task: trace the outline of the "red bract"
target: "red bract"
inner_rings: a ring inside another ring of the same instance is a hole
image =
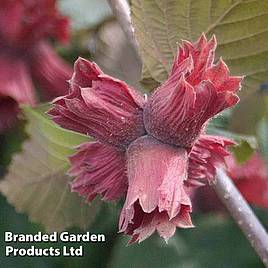
[[[94,199],[97,193],[101,194],[104,200],[115,200],[122,196],[127,191],[127,178],[125,170],[125,165],[126,161],[124,152],[114,147],[97,142],[93,142],[82,144],[79,148],[78,153],[70,157],[72,167],[69,172],[69,174],[76,177],[72,184],[72,190],[77,192],[86,197],[87,202]]]
[[[1,81],[0,94],[0,110],[5,112],[0,112],[0,132],[11,126],[15,119],[18,108],[18,104],[28,104],[33,105],[37,100],[35,93],[32,79],[37,83],[38,87],[42,90],[41,94],[44,99],[49,99],[66,93],[67,86],[66,81],[71,75],[71,69],[53,50],[49,43],[49,39],[53,38],[63,42],[68,41],[68,20],[60,15],[56,8],[55,0],[42,0],[38,1],[32,0],[2,0],[0,8],[0,77]]]
[[[192,226],[190,215],[192,208],[189,196],[190,186],[213,179],[215,175],[215,167],[224,164],[224,159],[228,154],[225,147],[233,143],[225,138],[204,135],[204,124],[213,116],[222,110],[235,104],[239,98],[233,93],[240,88],[241,77],[230,77],[226,66],[221,60],[217,65],[213,64],[216,42],[215,37],[208,42],[203,35],[196,44],[185,43],[175,60],[171,74],[167,81],[155,91],[147,101],[136,91],[123,82],[104,74],[96,64],[80,58],[76,62],[73,76],[70,82],[70,91],[68,95],[57,98],[54,102],[54,106],[49,112],[55,122],[65,128],[92,136],[98,142],[90,142],[82,145],[76,154],[70,158],[72,167],[69,173],[77,177],[72,184],[72,189],[90,201],[99,193],[107,200],[113,200],[126,195],[126,201],[121,213],[119,227],[120,231],[132,236],[130,243],[143,241],[155,231],[166,240],[173,235],[177,227],[187,228]],[[202,130],[203,134],[199,135]]]
[[[193,147],[190,153],[189,158],[189,172],[188,176],[189,180],[188,183],[194,186],[198,186],[204,184],[207,180],[211,183],[214,179],[216,171],[216,167],[218,167],[225,164],[224,158],[230,154],[225,150],[225,147],[234,144],[231,140],[221,137],[217,136],[205,135],[201,135]]]
[[[173,64],[172,70],[166,82],[157,89],[146,104],[144,116],[145,127],[149,134],[162,141],[184,147],[192,147],[201,132],[204,125],[209,119],[223,110],[236,104],[239,99],[235,92],[240,88],[241,77],[230,77],[228,68],[221,59],[216,65],[213,64],[214,60],[214,53],[216,46],[215,36],[208,42],[203,34],[195,44],[185,41],[179,48],[179,52]]]
[[[163,143],[150,136],[143,136],[132,143],[129,147],[127,153],[127,173],[129,186],[125,204],[122,210],[119,226],[120,231],[132,235],[132,240],[129,242],[141,241],[148,237],[156,230],[166,240],[175,233],[176,227],[193,227],[189,213],[191,212],[191,202],[186,192],[184,182],[187,178],[187,153],[185,149],[181,148],[177,148]]]
[[[142,108],[144,101],[142,97],[134,90],[129,87],[123,82],[106,75],[93,63],[89,62],[81,58],[75,64],[75,72],[71,80],[71,86],[72,90],[70,94],[64,97],[55,100],[56,107],[52,112],[54,121],[66,128],[85,134],[92,136],[101,141],[118,146],[126,147],[129,143],[145,133],[142,116]]]

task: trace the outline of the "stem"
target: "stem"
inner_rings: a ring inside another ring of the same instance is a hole
[[[217,179],[213,187],[221,200],[237,223],[240,228],[243,232],[257,253],[260,257],[266,267],[268,267],[268,235],[266,231],[248,204],[240,193],[235,186],[230,178],[226,174],[223,169],[217,169]]]
[[[127,1],[125,0],[107,0],[107,1],[111,8],[113,12],[113,13],[126,36],[128,41],[134,49],[138,56],[138,44],[136,39],[134,35],[134,29],[131,22],[130,9]]]

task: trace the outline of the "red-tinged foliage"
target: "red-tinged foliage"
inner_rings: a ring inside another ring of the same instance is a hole
[[[42,91],[42,95],[46,100],[67,93],[67,85],[66,80],[70,78],[71,74],[71,67],[61,59],[53,50],[49,43],[50,38],[63,42],[68,41],[69,34],[68,19],[60,15],[56,7],[55,1],[49,0],[42,0],[38,1],[32,0],[2,0],[0,7],[0,77],[1,81],[0,94],[0,108],[3,113],[0,113],[0,132],[12,126],[15,121],[18,110],[18,104],[27,104],[34,105],[38,100],[37,95],[34,89],[35,82]]]

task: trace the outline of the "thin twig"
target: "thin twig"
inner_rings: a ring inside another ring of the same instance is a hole
[[[268,235],[266,231],[263,226],[258,219],[243,197],[237,189],[231,180],[222,169],[217,169],[217,178],[215,183],[213,186],[216,192],[219,197],[239,226],[257,253],[260,257],[266,267],[268,267]]]
[[[136,39],[134,35],[134,29],[131,22],[130,11],[130,9],[127,1],[125,0],[107,0],[107,1],[111,8],[113,12],[113,13],[126,36],[128,41],[134,49],[138,56],[138,44]]]

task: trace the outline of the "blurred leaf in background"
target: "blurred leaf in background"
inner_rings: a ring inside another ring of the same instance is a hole
[[[7,174],[4,179],[0,181],[0,189],[3,195],[7,197],[8,201],[20,212],[26,212],[33,221],[43,224],[47,231],[59,231],[69,227],[76,226],[85,229],[93,221],[98,209],[98,202],[88,205],[75,193],[71,193],[69,185],[70,178],[66,174],[69,165],[67,157],[74,153],[74,147],[89,139],[79,134],[65,130],[59,127],[46,117],[44,113],[49,106],[45,105],[34,109],[27,107],[24,108],[24,113],[28,121],[25,132],[29,135],[29,139],[23,143],[21,152],[14,155]]]

